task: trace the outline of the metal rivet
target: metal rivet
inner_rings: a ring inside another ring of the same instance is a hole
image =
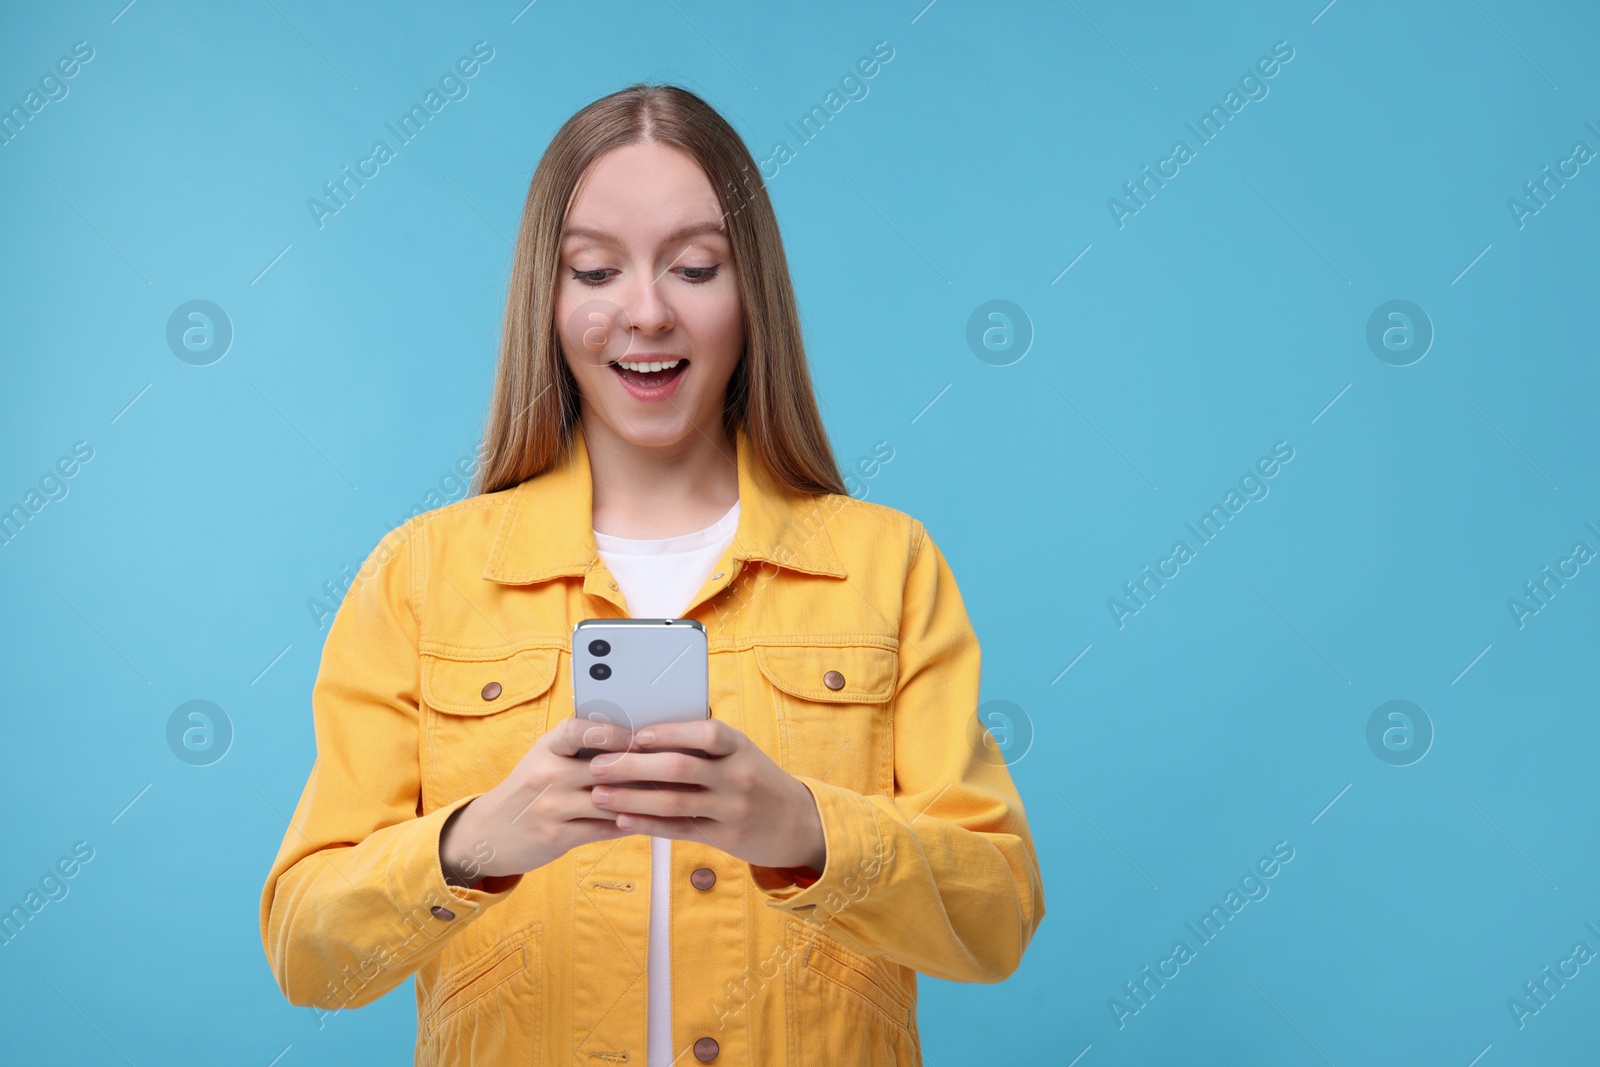
[[[708,1036],[697,1039],[693,1046],[693,1053],[698,1062],[709,1063],[717,1059],[720,1049],[718,1042],[714,1039]]]
[[[725,572],[718,572],[712,575],[713,580],[720,579],[723,577]]]
[[[701,867],[694,870],[690,876],[691,885],[698,890],[705,891],[713,887],[716,881],[716,874],[711,868]]]
[[[613,590],[617,590],[619,587],[617,582],[614,581],[610,583],[610,588]]]
[[[837,691],[843,688],[845,684],[845,678],[841,673],[835,670],[831,670],[826,672],[823,678],[824,685],[831,690]]]
[[[502,687],[500,683],[496,681],[491,681],[484,686],[481,691],[482,698],[486,701],[492,701],[498,698],[502,692]]]

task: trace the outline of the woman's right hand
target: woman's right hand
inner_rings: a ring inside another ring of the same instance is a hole
[[[440,839],[440,860],[448,882],[464,887],[489,876],[507,884],[494,887],[499,892],[515,884],[515,877],[552,862],[579,845],[626,836],[633,832],[616,827],[616,813],[595,807],[590,796],[595,782],[588,759],[598,751],[624,751],[631,745],[632,732],[621,726],[571,716],[540,737],[502,782],[461,808],[446,823]]]

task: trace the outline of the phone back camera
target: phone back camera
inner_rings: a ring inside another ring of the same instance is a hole
[[[591,654],[598,657],[606,656],[611,650],[609,642],[601,639],[597,639],[589,642],[588,649]],[[599,674],[595,677],[602,677]]]
[[[612,670],[607,664],[601,663],[596,663],[591,666],[589,670],[590,676],[597,680],[605,680],[611,676]],[[604,642],[596,642],[596,644],[604,644]]]

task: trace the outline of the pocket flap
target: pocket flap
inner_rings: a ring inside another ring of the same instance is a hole
[[[529,648],[509,653],[502,650],[488,650],[481,652],[423,653],[421,669],[421,692],[424,703],[437,710],[458,715],[491,715],[543,695],[550,687],[556,674],[559,650],[554,648]]]
[[[859,645],[757,645],[755,650],[758,667],[773,685],[794,696],[813,701],[840,703],[876,703],[888,701],[894,693],[898,669],[898,654],[890,648]]]

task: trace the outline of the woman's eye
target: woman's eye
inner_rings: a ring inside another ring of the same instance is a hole
[[[685,280],[693,284],[702,284],[717,278],[722,264],[715,264],[707,267],[685,267],[680,269]],[[617,272],[611,268],[600,268],[586,271],[582,271],[572,268],[572,279],[591,286],[601,285],[609,281],[609,276]]]

